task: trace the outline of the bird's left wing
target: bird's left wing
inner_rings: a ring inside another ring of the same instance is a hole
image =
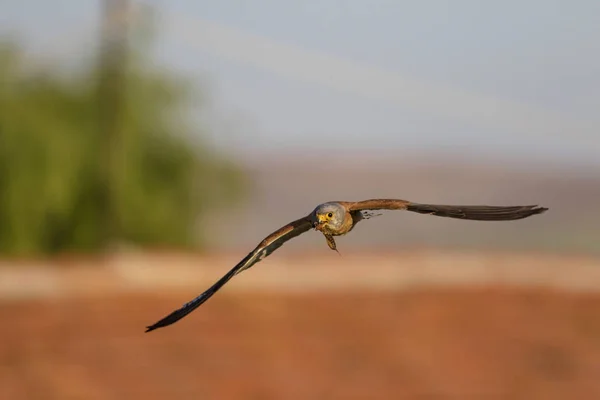
[[[269,255],[275,250],[289,240],[309,230],[312,226],[309,217],[307,216],[292,222],[276,231],[267,237],[251,252],[225,275],[204,292],[192,300],[186,303],[181,307],[157,322],[150,326],[146,327],[146,333],[158,328],[167,326],[176,322],[190,313],[207,300],[232,278],[239,273],[249,268]]]

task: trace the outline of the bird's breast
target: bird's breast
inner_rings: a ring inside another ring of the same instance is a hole
[[[346,214],[344,219],[341,225],[332,230],[331,234],[335,236],[345,235],[346,234],[352,230],[354,226],[354,222],[352,217],[350,214]]]

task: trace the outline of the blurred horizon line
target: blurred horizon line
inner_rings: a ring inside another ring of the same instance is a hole
[[[351,251],[343,258],[322,252],[309,255],[297,253],[272,257],[230,283],[225,292],[250,292],[258,290],[268,292],[311,292],[325,290],[357,290],[398,291],[446,287],[486,287],[541,288],[570,292],[600,292],[600,257],[566,254],[547,254],[515,251],[501,252],[430,249],[393,251],[384,253]],[[4,260],[0,260],[0,299],[25,300],[37,298],[92,297],[110,294],[155,292],[159,288],[167,292],[190,291],[191,296],[211,285],[233,266],[239,257],[231,252],[207,255],[178,252],[149,252],[126,252],[110,256],[69,260],[65,262],[45,260],[23,263],[17,267]]]

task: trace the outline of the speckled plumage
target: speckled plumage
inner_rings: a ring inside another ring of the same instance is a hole
[[[257,263],[268,256],[287,241],[313,228],[324,235],[329,248],[337,251],[337,246],[333,237],[347,234],[361,221],[381,214],[373,214],[371,210],[405,210],[424,214],[469,220],[490,221],[504,221],[521,219],[545,212],[547,208],[535,206],[465,206],[421,204],[398,199],[372,199],[356,202],[336,201],[320,204],[308,215],[292,222],[279,229],[268,236],[252,251],[218,281],[200,295],[146,329],[146,332],[175,323],[190,313],[206,301],[233,277]]]

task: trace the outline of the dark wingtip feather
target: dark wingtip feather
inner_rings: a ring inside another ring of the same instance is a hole
[[[521,219],[545,212],[548,208],[536,205],[518,206],[495,206],[467,205],[463,206],[453,205],[433,205],[429,204],[409,203],[406,209],[417,213],[468,220],[493,221],[504,221]]]
[[[158,321],[152,325],[146,327],[146,333],[162,327],[165,327],[174,323],[178,321],[190,313],[210,297],[218,290],[213,286],[202,294],[191,301],[187,303],[179,309],[174,311],[165,317]]]
[[[545,207],[541,207],[537,205],[530,205],[532,206],[527,206],[523,207],[524,209],[522,212],[523,216],[525,217],[529,216],[543,213],[549,209]]]
[[[162,319],[154,324],[146,327],[145,333],[147,333],[159,328],[170,325],[171,324],[177,321],[180,318],[172,318],[174,317],[176,312],[173,312],[166,317]]]
[[[146,333],[156,329],[170,325],[178,321],[186,316],[210,298],[226,283],[239,272],[242,267],[246,266],[246,262],[250,259],[254,252],[252,252],[237,265],[208,289],[192,300],[183,305],[182,307],[172,312],[152,325],[146,327]]]

